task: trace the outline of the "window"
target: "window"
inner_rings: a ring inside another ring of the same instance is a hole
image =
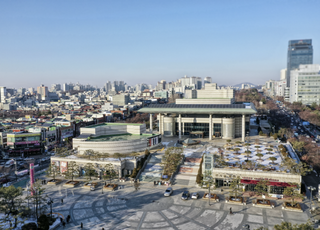
[[[284,187],[271,186],[270,189],[270,193],[275,194],[283,194],[284,188]]]

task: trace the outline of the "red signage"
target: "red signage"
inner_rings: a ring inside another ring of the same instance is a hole
[[[40,144],[39,141],[27,141],[25,142],[7,142],[7,145],[15,145],[13,144],[17,145],[28,144],[32,144],[39,145]]]

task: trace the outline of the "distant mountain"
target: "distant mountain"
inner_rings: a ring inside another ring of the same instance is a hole
[[[246,84],[253,85],[256,87],[258,85],[248,82],[244,82],[234,85],[233,86],[233,87],[237,87],[241,88],[242,86],[242,84]]]

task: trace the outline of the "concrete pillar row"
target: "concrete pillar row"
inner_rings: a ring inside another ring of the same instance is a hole
[[[242,115],[242,142],[245,142],[245,115]]]
[[[150,124],[150,131],[152,135],[153,132],[153,126],[152,119],[152,115],[150,112],[150,120],[149,118]]]

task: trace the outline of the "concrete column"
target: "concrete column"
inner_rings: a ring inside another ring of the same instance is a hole
[[[181,139],[181,114],[179,114],[179,119],[178,117],[179,123],[179,139]]]
[[[153,126],[152,119],[152,115],[150,112],[150,120],[149,118],[150,126],[150,131],[152,135],[153,132]]]
[[[212,130],[213,132],[212,127],[212,114],[210,114],[209,117],[209,140],[212,140]]]
[[[245,115],[242,115],[242,142],[245,142]]]
[[[185,123],[183,121],[182,126],[182,133],[186,132],[184,130]]]
[[[118,172],[119,172],[119,178],[122,178],[122,173],[121,164]]]
[[[162,134],[161,120],[161,114],[160,112],[158,117],[159,123],[159,133]]]
[[[223,138],[223,118],[221,118],[221,138]]]

